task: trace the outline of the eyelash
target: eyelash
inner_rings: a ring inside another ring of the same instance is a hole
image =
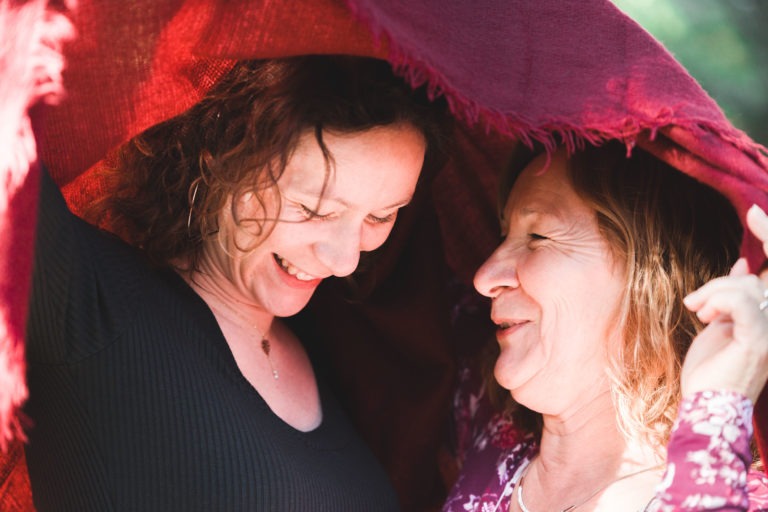
[[[535,233],[529,233],[528,236],[531,241],[537,241],[546,240],[549,238],[548,237]]]
[[[371,215],[368,215],[368,219],[375,224],[383,224],[388,223],[393,221],[398,213],[394,212],[384,217],[379,217]]]
[[[328,220],[332,217],[332,213],[322,215],[303,204],[298,204],[300,210],[303,216],[308,220]],[[367,217],[372,224],[383,224],[391,222],[395,219],[397,212],[394,212],[384,217],[378,217],[373,215],[369,215]]]
[[[300,210],[303,216],[308,220],[326,220],[330,218],[331,214],[327,214],[321,215],[317,212],[306,206],[302,204],[298,204]]]

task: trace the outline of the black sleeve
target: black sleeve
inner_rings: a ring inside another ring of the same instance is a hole
[[[70,212],[59,189],[43,168],[38,209],[34,264],[27,326],[26,349],[28,362],[32,364],[54,364],[75,362],[96,352],[115,339],[130,312],[125,303],[134,287],[130,283],[135,277],[136,252],[118,239],[88,224]]]

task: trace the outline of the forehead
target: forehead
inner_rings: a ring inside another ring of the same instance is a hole
[[[561,150],[552,155],[548,163],[546,155],[541,155],[532,161],[521,173],[516,180],[509,194],[505,208],[505,218],[509,219],[511,215],[524,215],[533,213],[560,216],[572,214],[574,209],[581,211],[588,210],[587,206],[577,194],[571,182],[566,153]]]
[[[330,157],[328,161],[312,132],[304,132],[278,183],[281,190],[339,201],[352,204],[363,203],[367,205],[406,200],[412,195],[420,172],[425,150],[424,136],[413,126],[404,124],[376,127],[365,131],[350,133],[323,132],[323,140]]]

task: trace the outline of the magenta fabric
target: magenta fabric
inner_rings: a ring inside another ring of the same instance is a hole
[[[398,281],[372,280],[365,305],[346,305],[331,285],[320,291],[306,313],[335,377],[334,385],[348,411],[392,476],[406,510],[432,510],[439,507],[452,478],[443,449],[457,354],[476,351],[484,337],[457,337],[444,284],[447,275],[468,287],[473,273],[498,241],[495,182],[509,152],[517,142],[543,141],[550,149],[559,135],[569,147],[616,138],[648,149],[682,171],[722,191],[743,216],[753,202],[768,209],[768,161],[765,150],[733,127],[705,92],[658,42],[606,0],[535,0],[484,0],[476,2],[343,0],[287,0],[279,2],[252,2],[245,0],[127,0],[123,2],[82,1],[70,15],[79,36],[64,47],[68,65],[63,78],[69,96],[58,106],[41,106],[32,113],[40,155],[76,211],[102,190],[89,171],[113,148],[141,130],[179,112],[195,102],[236,59],[317,53],[344,53],[385,58],[414,85],[427,82],[434,93],[445,95],[458,122],[454,154],[445,169],[429,179],[417,203],[406,213],[378,263],[378,274]],[[4,266],[2,277],[14,284],[0,298],[4,307],[25,303],[32,235],[29,227],[34,211],[34,186],[20,190],[13,211],[1,220],[26,231],[15,241],[14,266]],[[756,425],[763,454],[767,454],[768,413],[764,399],[757,406]],[[746,235],[742,250],[754,270],[765,260],[755,239]],[[20,315],[8,328],[24,325]],[[33,167],[29,184],[37,180]],[[380,403],[390,408],[384,415]]]
[[[751,203],[766,204],[768,189],[768,160],[764,149],[730,124],[717,105],[673,57],[650,35],[607,0],[568,4],[555,0],[442,5],[438,2],[421,2],[357,0],[350,2],[354,10],[393,45],[390,59],[404,70],[414,84],[429,82],[434,89],[445,93],[458,117],[516,139],[541,141],[551,148],[559,134],[570,147],[616,138],[631,146],[640,142],[681,170],[720,190],[733,202],[743,217]],[[754,269],[766,258],[757,243],[748,236],[742,249]],[[656,143],[659,130],[665,135]]]

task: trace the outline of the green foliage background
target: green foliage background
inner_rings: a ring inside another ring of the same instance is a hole
[[[718,103],[731,121],[761,144],[768,145],[768,0],[613,0],[614,4],[630,16],[661,42],[689,71]]]

